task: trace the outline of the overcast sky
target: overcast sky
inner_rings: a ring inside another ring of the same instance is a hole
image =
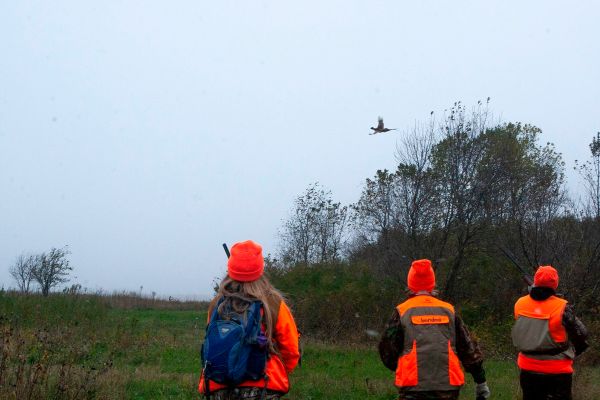
[[[277,231],[296,197],[314,180],[333,191],[334,198],[347,204],[358,199],[363,181],[379,168],[394,168],[394,148],[399,134],[367,136],[380,114],[389,126],[406,130],[417,121],[426,121],[432,109],[438,116],[457,99],[469,105],[491,96],[491,110],[505,121],[524,121],[542,128],[541,140],[554,142],[568,164],[570,187],[574,187],[573,160],[588,158],[588,144],[600,127],[600,4],[596,1],[297,1],[4,1],[0,3],[0,284],[13,285],[7,270],[19,253],[43,251],[69,244],[75,280],[90,289],[155,291],[166,296],[209,296],[214,278],[225,274],[225,258],[221,245],[251,238],[263,244],[266,252],[276,251]]]

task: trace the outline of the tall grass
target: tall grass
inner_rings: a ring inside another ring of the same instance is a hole
[[[25,296],[0,292],[0,399],[198,399],[197,386],[200,370],[199,351],[205,327],[206,311],[157,309],[135,299],[112,302],[99,296],[67,295],[53,295],[47,298],[34,295]],[[305,352],[302,366],[291,375],[292,390],[286,398],[292,400],[329,399],[394,399],[393,374],[380,363],[376,349],[377,339],[358,336],[354,343],[347,339],[339,343],[316,341],[309,330],[305,335]],[[484,362],[494,399],[519,399],[518,372],[514,365],[514,352],[511,356],[495,357]],[[578,363],[574,387],[576,400],[600,399],[600,369]],[[483,343],[503,336],[507,327],[499,327],[497,331],[480,337]],[[473,398],[473,387],[470,381],[463,390],[461,399]],[[117,308],[116,304],[123,304],[124,309]]]
[[[135,292],[114,292],[109,294],[98,294],[92,295],[98,298],[101,302],[112,308],[130,310],[135,309],[168,310],[186,311],[193,310],[199,311],[207,309],[208,305],[208,301],[182,300],[172,297],[164,298],[153,296],[143,296]]]
[[[107,312],[106,308],[94,299],[76,300],[68,296],[55,295],[43,300],[41,296],[8,294],[0,292],[0,341],[2,345],[0,352],[0,397],[5,398],[28,399],[74,399],[93,398],[97,391],[97,380],[111,368],[110,354],[100,355],[96,350],[96,342],[90,333],[101,329],[101,323]]]
[[[174,377],[153,371],[157,364],[173,365],[173,356],[182,353],[181,348],[186,349],[187,357],[183,355],[178,361],[186,360],[194,364],[194,368],[189,367],[187,372],[196,373],[198,336],[200,329],[200,314],[203,304],[196,302],[179,302],[144,298],[122,294],[108,296],[73,294],[54,294],[46,298],[37,295],[0,292],[0,398],[13,399],[64,399],[125,398],[135,381],[147,374],[159,380],[170,381]],[[188,386],[186,393],[194,393],[192,386]]]

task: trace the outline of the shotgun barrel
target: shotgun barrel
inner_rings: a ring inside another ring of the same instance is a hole
[[[228,259],[230,256],[230,252],[226,243],[223,243],[222,245]]]
[[[512,263],[521,272],[522,276],[523,279],[526,284],[531,287],[531,285],[532,287],[534,282],[532,277],[516,260],[516,259],[512,253],[507,249],[501,246],[498,246],[499,248],[502,252]]]

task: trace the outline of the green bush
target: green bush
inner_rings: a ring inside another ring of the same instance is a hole
[[[310,266],[299,265],[294,268],[269,273],[274,285],[283,292],[290,300],[298,325],[302,332],[310,336],[329,341],[344,341],[368,338],[367,331],[380,331],[384,324],[391,315],[394,307],[402,296],[399,289],[394,282],[378,280],[364,264],[327,264]]]

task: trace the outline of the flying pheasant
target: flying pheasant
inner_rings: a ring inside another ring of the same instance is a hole
[[[397,130],[394,128],[385,128],[384,125],[383,119],[382,117],[378,117],[378,124],[376,128],[372,127],[370,129],[374,131],[369,135],[374,135],[378,133],[384,133],[393,130]]]

